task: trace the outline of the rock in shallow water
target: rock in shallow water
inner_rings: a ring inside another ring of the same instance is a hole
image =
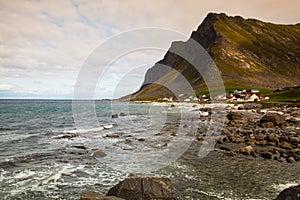
[[[281,192],[280,193],[275,200],[299,200],[300,198],[300,185],[296,186],[294,186],[286,189]]]
[[[108,194],[106,195],[111,196],[111,195],[123,198],[127,200],[156,200],[154,199],[161,200],[175,200],[177,199],[173,197],[173,194],[171,188],[170,189],[171,182],[169,178],[147,177],[141,178],[143,177],[136,177],[132,178],[127,178],[109,190]]]

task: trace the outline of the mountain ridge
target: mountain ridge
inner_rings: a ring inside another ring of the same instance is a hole
[[[226,88],[260,88],[273,89],[290,86],[300,85],[300,23],[289,25],[283,25],[265,22],[255,19],[245,19],[239,16],[228,16],[224,14],[209,13],[202,23],[198,26],[197,30],[192,32],[191,38],[199,43],[208,53],[212,58],[220,72]],[[151,68],[146,72],[144,82],[139,90],[135,93],[129,96],[131,100],[148,99],[154,99],[173,94],[167,88],[153,83],[159,79],[166,79],[171,70],[167,70],[163,65],[168,66],[182,74],[190,83],[196,93],[207,90],[206,84],[200,74],[193,66],[180,56],[176,55],[169,50],[165,55],[163,59],[159,61]],[[186,42],[173,42],[170,49],[180,43],[188,43]]]

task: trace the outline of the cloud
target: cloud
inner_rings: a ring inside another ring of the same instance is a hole
[[[277,23],[296,23],[300,21],[299,11],[300,5],[300,0],[256,0],[248,1],[234,0],[230,1],[216,0],[189,0],[185,1],[175,0],[154,1],[122,0],[103,1],[93,0],[89,1],[77,0],[68,0],[57,2],[49,0],[41,1],[18,0],[14,1],[0,1],[0,79],[3,85],[14,85],[12,93],[20,93],[18,87],[32,95],[33,81],[42,83],[46,80],[51,80],[62,84],[53,86],[44,84],[36,88],[43,92],[42,96],[52,96],[64,94],[69,97],[72,92],[72,88],[66,86],[74,83],[76,79],[76,74],[85,60],[97,46],[109,38],[124,31],[144,27],[160,27],[178,31],[188,36],[196,29],[208,12],[224,12],[230,15],[241,15],[246,18],[250,17]],[[137,53],[128,57],[123,63],[116,63],[120,68],[119,73],[125,73],[132,66],[139,65],[144,60],[147,64],[156,62],[162,55],[156,56],[152,51],[148,54]],[[141,79],[136,79],[138,84]],[[171,39],[165,42],[171,43]],[[26,93],[22,92],[25,97]]]

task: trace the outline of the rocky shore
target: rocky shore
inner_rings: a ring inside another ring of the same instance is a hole
[[[81,195],[80,200],[180,200],[180,198],[175,198],[171,188],[171,181],[169,178],[161,177],[129,177],[119,183],[113,187],[109,190],[106,196],[103,196],[96,192],[92,191],[87,191]],[[300,185],[294,186],[286,189],[279,193],[275,200],[300,200]]]
[[[213,136],[217,141],[213,150],[219,154],[221,154],[231,159],[237,159],[234,157],[241,157],[247,159],[263,161],[283,164],[287,166],[291,166],[297,164],[300,160],[300,108],[293,106],[266,107],[261,104],[250,104],[245,104],[233,105],[228,105],[220,110],[211,108],[209,104],[205,105],[188,105],[187,107],[193,112],[199,112],[201,122],[207,122],[211,119],[213,112],[223,112],[225,117],[225,123],[220,135]],[[170,200],[180,199],[173,194],[170,179],[166,178],[150,177],[138,177],[134,176],[127,178],[113,187],[107,192],[106,196],[102,196],[96,192],[90,191],[83,193],[80,199],[83,200],[141,200],[165,199]],[[279,196],[274,200],[281,200],[285,199],[294,200],[300,199],[299,185],[284,190],[280,193],[274,193]],[[199,144],[205,144],[207,138],[206,136],[209,125],[203,125],[198,131],[196,139]]]
[[[265,159],[272,159],[281,162],[287,162],[291,163],[300,161],[300,108],[296,107],[283,106],[279,107],[263,108],[262,104],[243,104],[239,105],[228,105],[225,109],[227,114],[224,127],[220,135],[217,140],[216,149],[221,151],[228,155],[233,156],[237,154],[254,157],[261,157]],[[207,129],[199,130],[197,139],[200,144],[204,142],[204,139]],[[210,107],[200,108],[200,112],[211,112]],[[209,120],[210,115],[205,116],[201,115],[201,120]]]

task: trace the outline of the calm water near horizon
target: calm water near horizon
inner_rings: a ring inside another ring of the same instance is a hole
[[[95,110],[100,127],[76,131],[73,117],[71,100],[0,100],[0,199],[79,199],[81,193],[87,190],[94,190],[106,195],[107,190],[121,180],[128,176],[129,172],[114,169],[92,156],[96,152],[105,148],[111,151],[118,148],[129,151],[140,151],[149,148],[157,149],[166,148],[163,142],[169,140],[168,136],[160,136],[161,140],[142,143],[138,139],[155,133],[157,126],[148,115],[151,106],[147,104],[125,104],[131,114],[117,119],[112,119],[111,102],[105,101],[96,101]],[[178,161],[155,172],[143,174],[150,175],[167,176],[171,178],[175,188],[175,193],[185,199],[273,199],[280,190],[290,185],[299,183],[300,177],[300,167],[298,163],[290,164],[243,157],[244,156],[230,157],[218,152],[212,152],[200,160],[196,155],[198,145],[194,144]],[[174,112],[164,126],[166,132],[176,131],[178,127],[178,113]],[[159,108],[157,112],[166,112],[168,108]],[[125,103],[118,102],[115,106],[124,106]],[[177,140],[182,140],[180,133]]]

